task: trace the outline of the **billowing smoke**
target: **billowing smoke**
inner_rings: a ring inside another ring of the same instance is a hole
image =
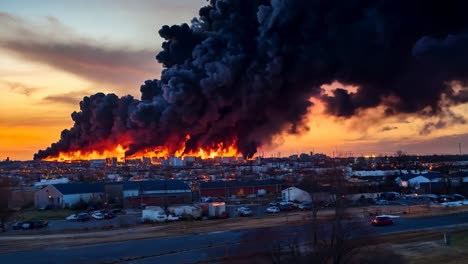
[[[270,143],[273,136],[285,131],[299,133],[307,129],[304,123],[312,96],[325,102],[326,113],[342,117],[350,117],[365,109],[383,106],[387,115],[410,113],[432,116],[441,113],[444,107],[468,102],[466,89],[454,90],[450,84],[455,81],[464,88],[468,80],[468,1],[401,0],[213,0],[206,6],[200,9],[199,16],[189,25],[164,26],[158,33],[166,40],[156,58],[165,67],[159,80],[147,80],[141,87],[141,101],[129,96],[119,98],[115,95],[99,93],[83,99],[80,105],[81,112],[73,112],[74,127],[62,132],[60,141],[34,155],[37,160],[64,151],[82,149],[98,149],[104,144],[127,143],[130,153],[147,147],[163,145],[176,149],[190,135],[186,150],[195,149],[201,146],[211,146],[220,142],[227,144],[235,143],[244,156],[251,157],[259,146]],[[320,87],[335,81],[359,87],[355,93],[341,88],[326,95]]]

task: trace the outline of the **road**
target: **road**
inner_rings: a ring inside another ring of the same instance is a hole
[[[55,247],[42,250],[36,250],[4,254],[0,254],[0,263],[26,264],[31,263],[51,263],[131,263],[135,264],[152,263],[194,263],[222,257],[259,252],[266,252],[270,250],[280,241],[287,241],[293,239],[300,241],[306,241],[310,233],[310,226],[302,224],[293,226],[283,226],[234,231],[225,231],[165,238],[158,238],[135,240],[70,247]],[[375,227],[369,225],[368,219],[364,219],[350,223],[346,226],[351,230],[350,235],[363,234],[369,235],[374,234],[379,235],[427,229],[436,230],[464,228],[468,228],[468,213],[460,213],[454,215],[414,218],[398,218],[393,226]],[[331,226],[328,222],[320,226],[320,237],[330,233]]]

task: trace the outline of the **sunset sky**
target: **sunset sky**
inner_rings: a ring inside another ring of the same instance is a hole
[[[160,48],[162,40],[157,33],[161,26],[188,22],[197,15],[199,8],[207,3],[203,0],[170,0],[148,1],[103,0],[99,1],[16,1],[0,0],[0,96],[0,159],[30,160],[39,149],[43,149],[59,139],[61,131],[72,126],[71,112],[79,110],[79,102],[83,97],[97,92],[114,93],[120,96],[128,94],[140,98],[139,87],[145,80],[159,78],[162,67],[154,58]],[[459,154],[458,144],[462,143],[462,152],[466,153],[468,149],[467,122],[447,123],[437,117],[424,119],[413,115],[399,116],[383,119],[376,109],[368,110],[348,120],[324,115],[321,104],[315,101],[308,117],[309,131],[299,136],[279,135],[274,145],[261,147],[266,156],[277,155],[280,151],[282,156],[311,151],[334,155],[390,155],[400,150],[413,154]],[[452,108],[452,112],[466,117],[468,113],[468,104],[463,104]],[[325,91],[342,86],[338,83],[324,84]],[[344,87],[351,90],[356,87]],[[424,130],[425,125],[431,129]]]

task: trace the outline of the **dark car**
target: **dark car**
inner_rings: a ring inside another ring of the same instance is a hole
[[[89,214],[85,213],[81,213],[77,215],[76,221],[83,221],[83,222],[88,220],[90,219]]]
[[[452,197],[453,197],[455,201],[462,201],[466,199],[463,195],[459,194],[453,194]]]
[[[46,227],[48,226],[48,222],[47,221],[37,220],[35,221],[33,221],[34,228],[41,228]]]
[[[299,204],[298,208],[303,211],[310,210],[312,210],[312,204],[310,203],[303,203]]]
[[[23,222],[21,228],[24,229],[32,229],[43,228],[48,226],[48,222],[46,221],[37,220],[35,221],[29,221]]]
[[[455,201],[457,199],[454,196],[450,195],[440,195],[438,200],[440,203],[449,202]]]
[[[375,226],[393,225],[393,221],[392,218],[384,216],[378,216],[376,217],[375,217],[371,220],[371,224]]]
[[[292,211],[294,208],[292,204],[290,203],[281,203],[279,207],[281,211]]]
[[[23,222],[16,222],[16,223],[12,225],[12,228],[16,230],[18,229],[22,229],[23,227]]]
[[[104,219],[111,219],[117,216],[113,213],[111,212],[105,212],[103,213],[104,215]]]

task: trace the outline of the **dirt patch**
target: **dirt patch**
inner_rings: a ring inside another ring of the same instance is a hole
[[[462,231],[446,232],[441,231],[423,232],[416,232],[407,234],[387,236],[382,238],[382,242],[384,239],[388,242],[382,245],[392,247],[393,251],[404,257],[409,263],[420,264],[434,264],[442,263],[446,264],[463,263],[468,263],[468,230],[460,230]],[[444,239],[444,235],[448,236],[448,245]]]

